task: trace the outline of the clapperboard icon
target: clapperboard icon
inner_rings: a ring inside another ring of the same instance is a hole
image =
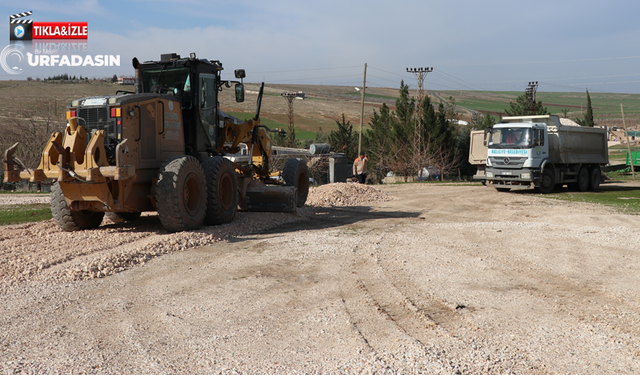
[[[10,16],[10,40],[32,40],[32,32],[33,20],[25,20],[19,19],[25,17],[32,15],[33,11],[28,11],[21,13],[15,14]]]

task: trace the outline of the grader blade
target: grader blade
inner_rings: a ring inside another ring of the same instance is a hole
[[[291,186],[278,186],[259,185],[249,187],[246,193],[245,201],[243,207],[246,211],[259,212],[286,212],[290,213],[296,211],[297,189]]]

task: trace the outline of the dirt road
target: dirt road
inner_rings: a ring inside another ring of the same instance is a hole
[[[640,374],[640,257],[639,216],[619,214],[600,206],[551,200],[530,192],[501,194],[484,187],[409,184],[379,187],[397,199],[366,206],[323,208],[271,229],[151,258],[144,263],[106,277],[73,281],[54,277],[74,259],[48,266],[28,277],[5,286],[0,297],[0,373],[142,373],[146,374],[241,373],[353,373],[404,374],[411,373]],[[128,227],[109,226],[92,232],[92,236],[107,235],[144,237]],[[150,231],[162,232],[149,217]]]

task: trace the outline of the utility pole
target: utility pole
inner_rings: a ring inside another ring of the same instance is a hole
[[[295,147],[295,135],[294,122],[293,99],[305,99],[305,93],[301,92],[296,93],[281,93],[281,96],[285,98],[288,102],[289,113],[288,116],[289,120],[289,124],[287,138],[288,147]]]
[[[417,107],[417,117],[414,130],[414,162],[416,168],[421,168],[420,161],[420,157],[422,153],[421,133],[422,129],[422,103],[424,96],[423,87],[424,79],[428,73],[433,71],[433,67],[423,67],[419,68],[406,68],[406,72],[413,73],[417,80],[418,86],[417,98],[418,102]]]
[[[525,92],[527,100],[529,104],[529,108],[527,110],[529,115],[534,115],[536,111],[536,95],[538,83],[537,81],[533,82],[529,82],[529,86],[527,88]]]
[[[633,160],[633,156],[630,145],[628,132],[627,130],[624,112],[623,105],[621,102],[620,107],[621,105],[621,110],[624,129],[626,137],[626,141],[629,154],[630,164],[631,169],[632,173],[632,177],[635,181],[635,169]]]
[[[358,155],[359,157],[362,149],[362,137],[363,129],[364,107],[365,96],[366,84],[366,79],[367,63],[365,63],[364,68],[364,73],[362,90],[361,107],[360,131],[359,136],[358,151]]]

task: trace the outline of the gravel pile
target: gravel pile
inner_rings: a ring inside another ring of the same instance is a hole
[[[393,198],[386,193],[372,186],[354,183],[335,183],[311,188],[306,205],[320,207],[343,206],[357,206],[364,205],[376,202],[388,201]]]
[[[161,255],[206,245],[234,237],[255,233],[284,224],[305,219],[315,215],[314,207],[353,206],[392,199],[388,195],[373,187],[357,184],[338,183],[311,188],[306,206],[298,210],[295,214],[279,213],[239,212],[233,222],[225,225],[205,227],[195,231],[175,233],[165,233],[156,213],[144,213],[140,219],[130,223],[116,224],[106,218],[98,229],[75,232],[64,232],[51,220],[34,223],[4,226],[0,235],[0,285],[12,285],[16,282],[42,278],[43,270],[49,270],[46,277],[53,282],[99,278],[117,273]],[[2,204],[48,203],[50,197],[15,196],[2,198]]]

